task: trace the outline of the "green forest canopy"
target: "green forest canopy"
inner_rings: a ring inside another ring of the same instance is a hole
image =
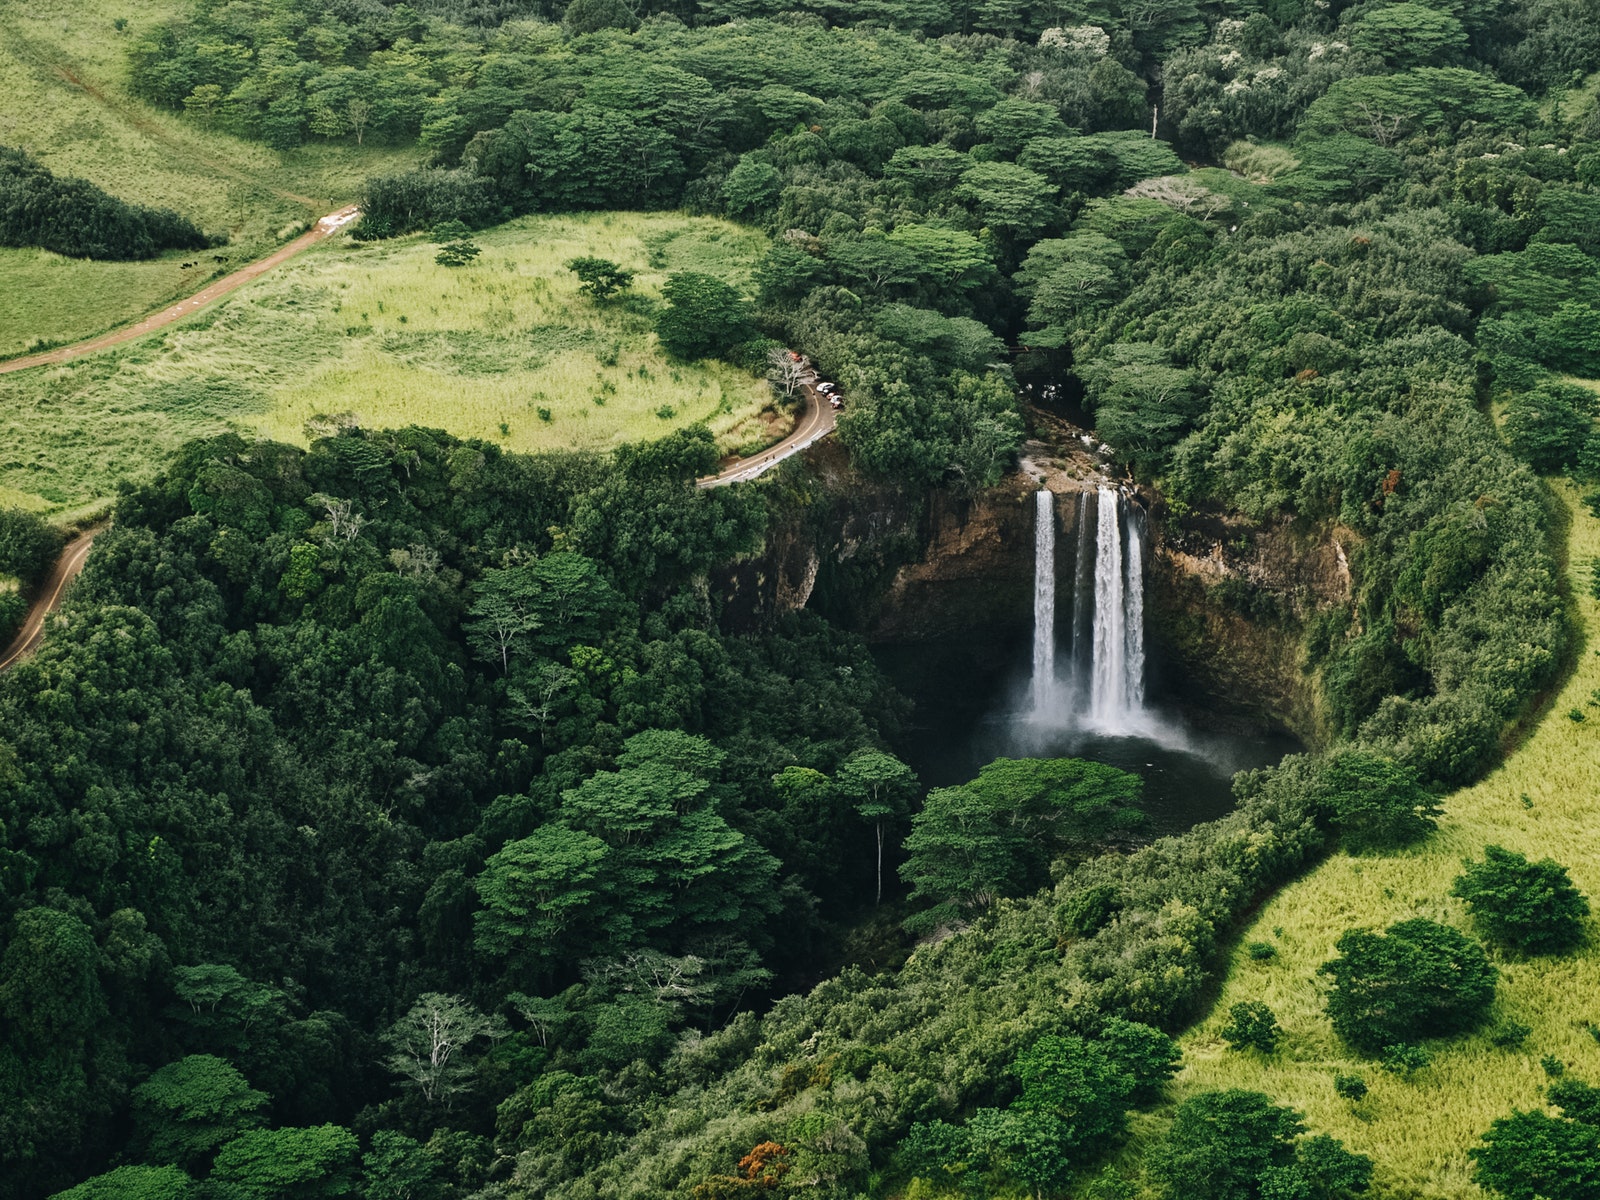
[[[1128,781],[1097,776],[1094,796],[997,766],[913,817],[908,872],[930,913],[972,923],[889,971],[847,971],[798,992],[879,883],[878,837],[900,809],[865,800],[849,764],[891,746],[903,708],[854,639],[807,612],[756,638],[723,633],[708,579],[825,490],[798,465],[764,489],[694,490],[716,451],[695,431],[613,455],[516,457],[433,430],[348,431],[302,450],[227,437],[192,446],[151,485],[130,488],[46,649],[0,682],[0,1013],[0,1195],[223,1195],[726,1196],[758,1189],[837,1195],[1077,1187],[1119,1142],[1128,1107],[1159,1103],[1175,1030],[1200,1012],[1231,925],[1351,824],[1347,779],[1306,758],[1239,780],[1235,815],[1127,854],[1092,853],[1127,817]],[[307,138],[418,140],[434,157],[425,170],[369,181],[362,237],[531,211],[677,205],[757,224],[774,237],[738,331],[804,347],[851,397],[839,434],[860,470],[914,493],[932,484],[975,493],[1008,467],[1020,436],[1018,387],[1065,381],[1119,454],[1182,510],[1213,505],[1345,531],[1355,597],[1312,622],[1304,645],[1336,738],[1359,744],[1415,802],[1490,765],[1505,727],[1558,669],[1565,635],[1534,466],[1597,473],[1592,407],[1556,376],[1600,374],[1594,327],[1600,114],[1577,84],[1600,64],[1594,4],[1296,6],[1248,14],[1184,1],[1099,17],[1025,0],[655,4],[224,5],[203,0],[181,21],[131,31],[134,86],[148,100],[287,149]],[[1179,1120],[1210,1123],[1239,1186],[1341,1196],[1364,1188],[1371,1166],[1260,1096],[1221,1092]],[[1051,825],[1050,863],[1006,858],[1011,815]],[[965,821],[1014,871],[952,857],[948,832]],[[1190,1188],[1193,1145],[1155,1154],[1151,1183]],[[1481,414],[1488,397],[1535,409],[1507,419],[1515,458]],[[1153,139],[1150,80],[1166,80]]]

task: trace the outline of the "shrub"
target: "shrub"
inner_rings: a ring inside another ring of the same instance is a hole
[[[1437,827],[1434,818],[1440,810],[1435,796],[1421,786],[1413,770],[1383,755],[1362,750],[1345,750],[1324,759],[1312,790],[1349,849],[1390,848],[1404,846],[1419,839]]]
[[[1112,885],[1097,885],[1070,894],[1057,908],[1057,918],[1068,936],[1091,937],[1111,921],[1121,907],[1118,890]]]
[[[1453,928],[1421,918],[1394,924],[1383,934],[1354,929],[1346,931],[1335,945],[1341,955],[1318,968],[1335,983],[1326,1003],[1328,1013],[1339,1036],[1362,1053],[1375,1054],[1428,1037],[1448,1035],[1471,1027],[1482,1019],[1493,999],[1497,974],[1479,944]]]
[[[72,257],[118,260],[151,258],[167,249],[204,249],[210,242],[198,227],[171,210],[130,205],[81,178],[59,178],[25,151],[0,145],[0,246],[37,247]]]
[[[24,619],[28,608],[28,603],[22,593],[20,581],[10,576],[0,575],[0,648],[4,648],[9,643]]]
[[[1275,1052],[1282,1032],[1273,1013],[1266,1004],[1256,1001],[1235,1003],[1229,1010],[1229,1022],[1222,1031],[1222,1037],[1235,1049],[1255,1049],[1269,1055]]]
[[[1345,1099],[1354,1102],[1358,1102],[1367,1096],[1369,1089],[1364,1077],[1359,1074],[1350,1074],[1340,1073],[1335,1075],[1333,1085],[1336,1094]]]
[[[1563,1116],[1592,1126],[1600,1126],[1600,1089],[1573,1079],[1563,1077],[1549,1086],[1547,1093],[1550,1103],[1562,1110]]]
[[[1339,1141],[1323,1135],[1297,1142],[1305,1127],[1295,1109],[1273,1105],[1266,1095],[1237,1089],[1199,1094],[1179,1106],[1168,1135],[1150,1154],[1149,1171],[1161,1194],[1171,1200],[1260,1200],[1264,1197],[1293,1196],[1339,1197],[1367,1190],[1373,1165],[1368,1157],[1347,1151]]]
[[[373,177],[366,181],[361,202],[363,215],[358,227],[359,236],[369,239],[394,236],[422,229],[431,229],[453,220],[473,229],[488,224],[497,212],[492,182],[478,177],[468,171],[426,168]]]
[[[1454,882],[1452,894],[1465,900],[1479,930],[1488,940],[1524,954],[1552,954],[1571,950],[1582,938],[1584,920],[1591,911],[1588,901],[1571,882],[1567,869],[1548,858],[1531,863],[1525,856],[1496,845],[1488,845],[1483,862],[1464,861],[1465,871]]]
[[[455,267],[470,265],[481,253],[480,248],[470,240],[458,240],[442,245],[435,258],[435,262],[440,266]]]
[[[1470,1150],[1476,1182],[1488,1192],[1517,1200],[1589,1200],[1600,1192],[1600,1129],[1574,1120],[1553,1118],[1545,1113],[1515,1111],[1508,1117],[1497,1119],[1482,1139],[1481,1145]]]
[[[1551,383],[1542,385],[1513,399],[1505,410],[1504,427],[1507,439],[1513,450],[1536,470],[1546,473],[1556,472],[1574,464],[1593,430],[1594,394],[1577,385]]]
[[[1248,944],[1246,948],[1248,956],[1254,961],[1267,961],[1276,957],[1277,949],[1271,943],[1260,941],[1253,941]]]
[[[65,533],[36,514],[19,509],[0,508],[0,575],[11,575],[20,580],[23,589],[31,589],[41,583],[55,562],[65,543]]]
[[[1408,1076],[1413,1072],[1431,1065],[1431,1056],[1424,1047],[1401,1044],[1395,1044],[1384,1048],[1380,1062],[1382,1069],[1393,1074]]]
[[[1521,1046],[1532,1033],[1530,1026],[1514,1021],[1507,1021],[1498,1026],[1490,1035],[1491,1044],[1501,1048],[1513,1048]]]

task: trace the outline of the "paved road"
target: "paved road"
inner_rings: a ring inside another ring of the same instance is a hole
[[[0,374],[60,363],[141,337],[184,318],[203,307],[255,279],[339,230],[359,216],[359,209],[354,204],[323,217],[306,233],[272,253],[208,285],[197,293],[145,318],[136,324],[66,347],[0,362]]]
[[[0,673],[7,671],[33,652],[43,637],[45,621],[49,614],[57,610],[68,586],[81,573],[94,540],[107,526],[102,525],[87,531],[66,546],[11,645],[0,651]]]
[[[781,441],[755,455],[735,461],[716,474],[696,480],[699,488],[710,488],[754,479],[779,462],[807,448],[835,430],[837,413],[812,384],[801,384],[805,407],[793,431]]]

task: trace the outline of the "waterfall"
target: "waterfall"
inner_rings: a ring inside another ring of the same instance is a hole
[[[1055,606],[1055,497],[1046,489],[1036,493],[1034,616],[1030,720],[1040,724],[1066,721],[1069,707],[1080,710],[1081,720],[1103,732],[1122,733],[1144,725],[1144,672],[1143,533],[1140,512],[1114,488],[1102,486],[1094,497],[1092,518],[1090,493],[1078,493],[1070,669],[1071,695],[1063,696],[1056,669]]]
[[[1126,728],[1144,707],[1144,637],[1142,535],[1135,511],[1114,488],[1100,488],[1097,497],[1091,661],[1089,671],[1088,716],[1091,723],[1112,733]]]
[[[1089,716],[1096,725],[1110,725],[1126,707],[1126,615],[1124,602],[1125,582],[1118,496],[1114,489],[1100,488],[1097,499],[1097,526],[1095,567],[1092,657],[1090,671]]]
[[[1126,709],[1131,714],[1143,710],[1145,697],[1144,680],[1145,668],[1143,594],[1142,534],[1140,527],[1140,509],[1129,504],[1126,508],[1127,553],[1124,609],[1126,613],[1125,647]]]
[[[1055,527],[1054,494],[1045,488],[1036,493],[1036,550],[1034,596],[1034,629],[1031,696],[1033,720],[1046,720],[1055,714],[1057,704],[1055,666]]]
[[[1091,660],[1090,615],[1092,588],[1093,553],[1089,530],[1090,503],[1087,492],[1078,492],[1076,498],[1076,540],[1075,544],[1071,674],[1074,680],[1078,680],[1083,670]]]

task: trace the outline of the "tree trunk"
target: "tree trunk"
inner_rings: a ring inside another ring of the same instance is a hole
[[[883,832],[883,824],[881,820],[876,824],[877,842],[877,893],[874,907],[881,906],[882,878]]]

